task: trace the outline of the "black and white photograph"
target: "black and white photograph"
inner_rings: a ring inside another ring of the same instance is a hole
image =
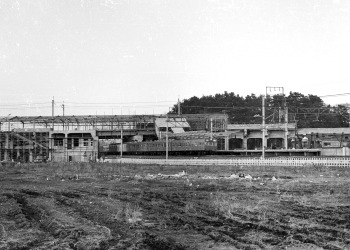
[[[320,250],[345,250],[350,248],[350,1],[346,0],[0,0],[0,250]]]

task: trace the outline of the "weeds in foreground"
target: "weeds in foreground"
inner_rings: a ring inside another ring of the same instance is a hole
[[[128,203],[125,208],[124,212],[126,221],[131,224],[135,224],[142,221],[142,214],[141,209],[139,205],[135,205],[133,206],[129,203]]]
[[[234,219],[238,217],[234,215],[242,215],[250,217],[254,217],[255,219],[259,221],[259,225],[260,225],[268,221],[268,217],[270,213],[268,210],[268,201],[264,199],[257,202],[251,201],[244,203],[240,202],[242,201],[237,201],[235,197],[227,197],[220,195],[215,195],[211,201],[211,205],[215,210],[217,214],[229,219]]]
[[[310,200],[307,196],[303,195],[304,196],[295,196],[294,199],[299,205],[304,206],[309,206],[310,204]]]
[[[308,231],[312,228],[315,228],[319,226],[319,224],[311,219],[300,219],[295,217],[291,217],[290,219],[289,217],[289,227],[294,230],[304,230]]]
[[[329,194],[331,193],[316,192],[318,193],[313,194],[310,199],[316,204],[320,206],[332,206],[347,205],[348,203],[349,202],[345,202],[348,196],[347,195],[347,194],[342,193],[338,193],[334,194],[335,193]]]
[[[264,243],[264,239],[267,239],[271,237],[268,233],[259,231],[257,230],[251,230],[247,232],[244,237],[248,240],[247,241],[252,243],[253,244],[258,246],[263,249],[273,249],[273,247],[271,246],[269,246]]]
[[[186,202],[184,209],[184,212],[187,213],[195,213],[196,211],[195,207],[193,202]]]
[[[211,201],[211,205],[215,210],[216,214],[221,215],[222,215],[226,218],[232,218],[232,213],[234,210],[235,209],[234,206],[235,203],[231,201],[230,200],[228,197],[225,197],[221,195],[216,194],[212,199]]]
[[[112,215],[112,219],[119,221],[124,221],[132,225],[142,221],[142,217],[143,215],[141,209],[139,205],[133,205],[129,203],[128,203],[124,206],[118,207],[114,214]]]
[[[113,186],[111,185],[109,185],[107,192],[107,196],[110,201],[112,198],[113,190]]]

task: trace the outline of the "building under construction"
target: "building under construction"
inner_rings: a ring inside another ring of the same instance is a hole
[[[209,137],[215,136],[217,140],[217,154],[223,154],[253,156],[258,156],[262,154],[263,148],[269,156],[306,156],[310,155],[317,156],[350,156],[350,128],[297,128],[295,123],[282,123],[268,124],[264,127],[260,124],[227,124],[228,118],[226,114],[185,114],[181,115],[169,115],[165,116],[145,115],[85,116],[74,116],[4,117],[0,118],[0,161],[28,162],[58,161],[67,162],[71,161],[78,162],[98,161],[103,155],[103,151],[111,144],[119,144],[123,142],[139,142],[161,140],[171,131],[171,139],[186,139],[199,134]]]
[[[4,117],[0,118],[0,161],[29,162],[56,161],[75,161],[82,162],[99,160],[99,148],[113,141],[118,142],[123,138],[123,141],[134,141],[157,140],[159,135],[156,120],[161,118],[161,116],[149,115],[121,115],[107,116],[48,116]],[[227,126],[227,115],[221,114],[203,114],[201,115],[181,115],[181,119],[187,120],[189,127],[193,130],[204,130],[225,131]],[[175,128],[179,116],[175,115],[165,116],[170,126],[172,118]]]

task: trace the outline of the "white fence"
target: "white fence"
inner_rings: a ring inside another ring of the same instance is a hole
[[[149,159],[127,158],[108,160],[110,162],[118,162],[125,163],[142,164],[165,165],[221,165],[244,166],[250,165],[265,166],[303,166],[322,165],[327,166],[346,167],[350,167],[350,158],[336,157],[338,158],[313,158],[301,157],[299,158],[288,157],[284,158],[269,158],[265,159],[253,158],[243,158],[221,159],[168,159],[167,161],[164,159]]]

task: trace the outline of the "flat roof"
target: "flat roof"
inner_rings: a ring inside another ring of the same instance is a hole
[[[101,116],[95,115],[88,115],[86,116],[82,115],[76,116],[72,115],[72,116],[22,116],[0,117],[0,123],[10,122],[33,123],[53,123],[51,122],[58,123],[88,123],[105,122],[109,122],[113,121],[118,122],[123,121],[121,122],[136,121],[145,121],[149,122],[154,120],[158,116],[150,115],[99,115]]]
[[[321,133],[322,134],[339,134],[343,133],[346,134],[350,134],[350,127],[345,127],[341,128],[302,128],[298,129],[298,133],[301,134]]]
[[[228,130],[241,130],[245,129],[254,130],[261,130],[262,128],[262,124],[228,124],[227,127]],[[265,124],[266,128],[269,130],[284,130],[286,125],[285,123],[275,123],[273,124]],[[296,124],[294,123],[288,123],[287,126],[289,130],[295,130]]]

